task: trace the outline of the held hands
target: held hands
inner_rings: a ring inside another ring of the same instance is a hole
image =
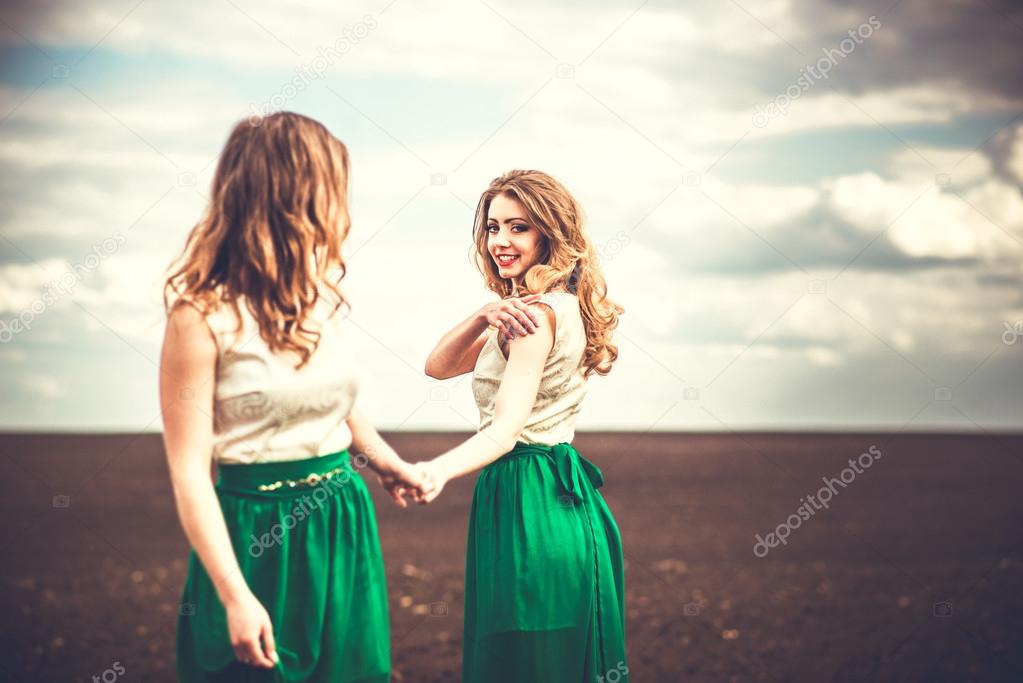
[[[415,502],[422,503],[429,502],[440,492],[432,481],[428,479],[425,472],[419,466],[424,463],[411,464],[402,460],[399,465],[392,470],[377,473],[378,480],[399,507],[406,508],[408,504],[404,496],[410,496]],[[425,500],[429,494],[429,500]]]
[[[418,471],[422,479],[424,486],[422,494],[416,497],[416,502],[423,504],[428,504],[438,497],[448,480],[448,479],[441,469],[436,463],[436,461],[425,461],[416,463],[414,466]]]
[[[420,504],[426,504],[432,502],[440,493],[447,481],[433,461],[420,462],[412,464],[402,461],[400,465],[392,471],[377,473],[378,480],[399,507],[406,508],[408,504],[404,496],[408,496]]]

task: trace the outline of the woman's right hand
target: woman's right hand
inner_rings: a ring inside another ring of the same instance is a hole
[[[436,462],[432,460],[418,462],[413,465],[419,473],[422,483],[415,495],[415,500],[420,504],[427,504],[431,502],[439,496],[448,480]]]
[[[489,325],[495,327],[509,339],[535,332],[540,323],[535,314],[528,309],[529,304],[535,303],[541,298],[541,294],[532,294],[524,297],[511,297],[484,305],[480,310],[480,315],[484,317]]]
[[[278,661],[271,620],[265,608],[251,592],[237,600],[232,602],[226,606],[230,642],[238,660],[249,665],[264,668],[273,668]]]

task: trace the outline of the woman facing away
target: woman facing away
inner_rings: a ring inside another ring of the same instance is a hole
[[[426,373],[440,380],[473,371],[473,393],[482,417],[478,432],[462,444],[428,462],[417,464],[431,484],[415,494],[420,502],[430,502],[450,480],[481,468],[471,505],[467,546],[462,679],[464,683],[597,683],[629,680],[625,646],[623,554],[618,526],[597,488],[604,484],[600,470],[578,453],[571,443],[590,373],[607,374],[618,355],[610,336],[624,310],[608,299],[596,252],[584,232],[581,208],[557,180],[539,171],[512,171],[492,181],[479,201],[473,229],[477,261],[488,288],[503,298],[486,306],[446,333],[427,360]]]
[[[423,495],[419,475],[384,442],[357,406],[358,376],[345,339],[342,248],[350,227],[347,199],[349,160],[346,146],[316,121],[288,111],[236,124],[218,161],[208,212],[194,228],[163,294],[169,315],[159,371],[165,445],[176,504],[191,549],[177,630],[177,668],[180,681],[386,682],[390,672],[389,622],[385,578],[374,512],[359,469],[370,466],[398,504],[405,507],[404,492]],[[210,479],[211,460],[219,466],[216,484]]]

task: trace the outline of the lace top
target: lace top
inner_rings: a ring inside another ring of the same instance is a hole
[[[338,299],[328,289],[315,305],[305,327],[321,332],[318,346],[304,367],[295,369],[299,356],[292,351],[272,352],[260,336],[258,327],[243,298],[238,301],[241,315],[240,327],[228,303],[206,314],[206,321],[217,340],[218,352],[214,398],[214,435],[213,458],[218,463],[254,463],[300,459],[337,452],[350,446],[352,436],[346,421],[357,395],[358,377],[349,344],[345,343],[344,308],[334,309]]]
[[[562,442],[570,443],[574,437],[576,419],[587,391],[587,383],[581,363],[586,343],[584,327],[577,297],[569,292],[557,291],[543,294],[539,301],[549,304],[555,312],[556,320],[555,340],[544,367],[539,388],[531,413],[518,440],[526,443],[551,445]],[[481,350],[474,369],[472,389],[480,415],[479,431],[489,426],[493,420],[497,392],[507,361],[498,343],[499,331],[490,327],[488,339]]]

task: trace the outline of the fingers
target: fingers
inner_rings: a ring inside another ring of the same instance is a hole
[[[419,504],[425,504],[431,501],[435,495],[431,497],[431,494],[440,489],[429,465],[422,463],[417,463],[415,467],[419,481],[415,482],[412,493],[414,501]]]
[[[261,632],[265,657],[270,661],[272,666],[280,660],[276,652],[276,648],[272,625],[268,619],[264,621]]]
[[[438,497],[443,487],[435,487],[424,495],[420,504],[426,505],[430,503]]]
[[[399,507],[403,508],[407,508],[407,503],[403,497],[409,493],[404,486],[398,486],[391,487],[389,491],[392,498]]]
[[[506,336],[510,339],[532,333],[536,331],[537,325],[531,316],[531,312],[520,311],[516,309],[515,311],[503,313],[501,318],[502,328]]]
[[[265,668],[272,668],[274,664],[271,660],[267,659],[263,653],[259,640],[259,632],[257,631],[243,640],[234,647],[236,656],[240,661],[249,665]]]
[[[530,323],[533,331],[540,325],[540,319],[536,314],[528,305],[540,299],[540,295],[532,295],[521,299],[517,299],[513,300],[519,311],[516,312],[520,320],[524,324]]]
[[[539,300],[542,296],[537,293],[519,298],[510,298],[501,302],[494,316],[490,321],[502,331],[507,340],[535,332],[540,324],[540,320],[536,313],[530,309],[529,305]]]
[[[526,329],[512,312],[505,312],[501,314],[501,321],[506,335],[513,337],[517,334],[524,335],[528,333]],[[518,314],[518,311],[513,312]]]

